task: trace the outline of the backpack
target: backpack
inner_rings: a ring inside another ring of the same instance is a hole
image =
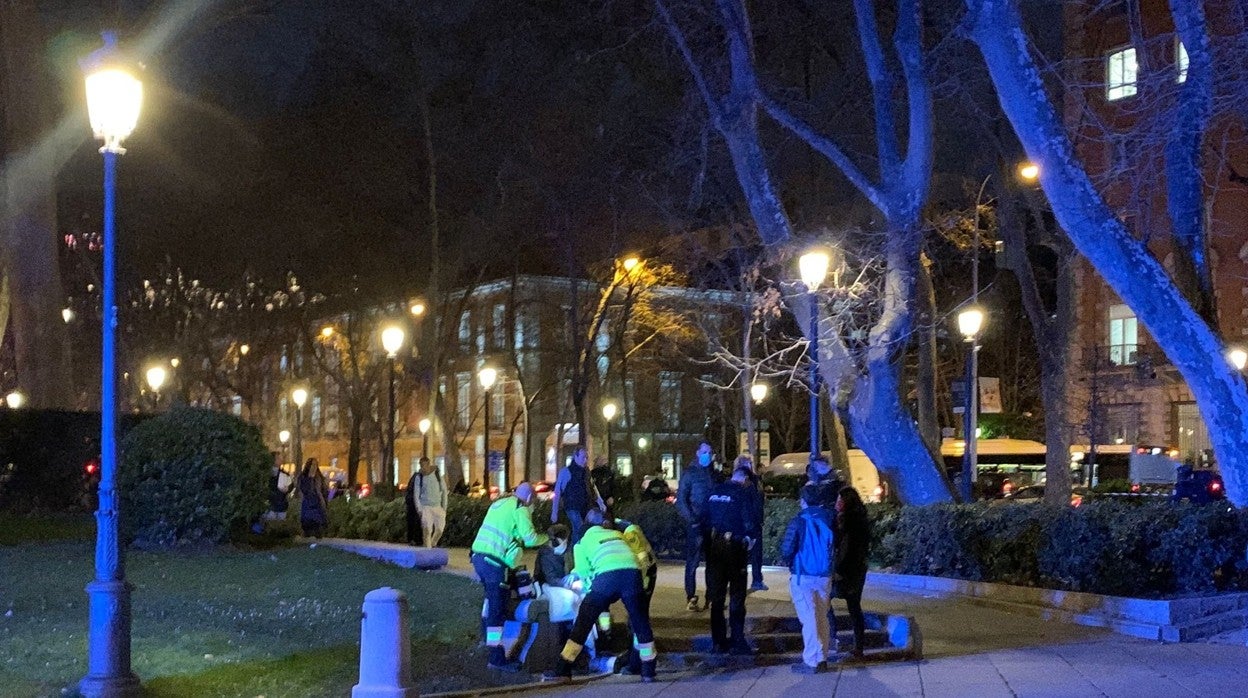
[[[419,483],[417,487],[417,492],[415,496],[415,501],[419,502],[419,496],[424,492],[423,483],[425,475],[423,473],[417,472],[415,476],[419,478]],[[435,478],[438,480],[439,484],[445,486],[443,485],[439,470],[434,469]]]
[[[832,555],[834,536],[832,528],[822,519],[816,516],[804,516],[804,527],[800,541],[800,547],[794,556],[793,565],[793,574],[800,576],[804,574],[811,576],[830,576],[833,570]]]

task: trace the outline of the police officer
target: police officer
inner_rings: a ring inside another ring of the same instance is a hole
[[[714,651],[736,655],[750,655],[754,652],[744,637],[745,606],[748,556],[750,549],[758,542],[751,538],[757,528],[754,509],[748,484],[751,472],[748,466],[735,468],[730,481],[717,485],[711,492],[701,517],[702,533],[707,563],[707,593],[711,616],[711,628]],[[729,602],[729,623],[731,636],[725,631],[724,608],[726,595]]]
[[[563,681],[571,678],[572,667],[598,618],[616,601],[623,601],[634,635],[634,646],[639,656],[641,677],[644,682],[653,682],[657,655],[640,565],[637,557],[621,533],[605,526],[602,512],[591,509],[587,514],[588,529],[574,548],[575,567],[574,572],[582,581],[586,594],[580,605],[572,630],[554,669],[544,672],[543,679],[549,681]]]
[[[488,668],[513,672],[520,671],[520,662],[508,662],[502,638],[506,609],[511,590],[509,577],[520,561],[522,549],[538,547],[547,542],[547,536],[536,532],[531,519],[531,507],[535,500],[533,488],[527,483],[520,483],[514,494],[500,498],[491,505],[471,547],[471,561],[484,589],[486,632],[486,644],[489,649]]]

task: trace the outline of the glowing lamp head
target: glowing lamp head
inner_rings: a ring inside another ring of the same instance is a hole
[[[18,390],[14,390],[5,395],[5,402],[10,409],[19,409],[25,404],[26,399],[23,393]]]
[[[803,254],[799,259],[799,273],[802,281],[811,292],[815,291],[825,280],[830,264],[830,256],[826,250],[817,249]]]
[[[297,408],[302,408],[306,402],[308,397],[308,391],[303,388],[294,388],[291,393],[291,398]]]
[[[145,371],[145,379],[150,389],[154,392],[159,392],[166,381],[168,374],[167,370],[162,366],[152,366]]]
[[[326,338],[327,339],[333,336],[334,332],[334,327],[327,325],[322,327],[320,333],[322,338]]]
[[[483,389],[488,390],[492,388],[497,379],[497,371],[491,367],[485,367],[480,370],[478,374],[479,383]]]
[[[405,338],[405,332],[401,327],[392,325],[387,327],[382,331],[381,340],[384,349],[390,358],[394,358],[403,345]]]
[[[175,357],[170,360],[170,365],[174,368],[176,369],[180,364],[180,360],[176,357]]]
[[[246,356],[250,350],[250,346],[247,344],[242,344],[239,348],[239,354],[242,356]]]
[[[964,310],[957,316],[959,332],[969,341],[979,334],[984,322],[984,314],[982,310],[976,307],[972,307]]]
[[[420,301],[413,301],[408,309],[413,316],[419,317],[424,315],[426,311],[426,306],[424,302]]]
[[[642,450],[646,449],[649,444],[649,440],[645,437],[639,437],[637,440],[637,444],[638,448]]]
[[[756,404],[761,404],[767,397],[769,389],[766,383],[754,382],[750,388],[750,393],[753,400]]]
[[[614,402],[607,402],[602,407],[602,413],[605,420],[609,422],[612,421],[617,414],[618,408]]]
[[[1228,359],[1237,370],[1243,370],[1246,364],[1248,364],[1248,352],[1241,348],[1235,348],[1230,350],[1227,354]]]
[[[129,71],[110,61],[107,54],[115,51],[115,45],[106,37],[106,46],[97,55],[94,66],[89,68],[85,79],[88,114],[94,135],[103,142],[102,152],[125,152],[120,143],[131,134],[137,125],[143,98],[143,83]]]
[[[1038,165],[1029,161],[1020,164],[1018,168],[1018,175],[1023,181],[1033,182],[1037,180],[1040,173],[1040,169]]]
[[[641,259],[635,256],[630,256],[625,258],[621,261],[621,265],[625,272],[631,272],[641,264]]]
[[[418,428],[421,434],[423,435],[427,434],[430,429],[432,424],[430,418],[422,418],[418,423]]]
[[[71,323],[75,319],[75,314],[72,309],[67,307],[62,310],[61,314],[63,321],[67,324]]]
[[[278,436],[279,442],[283,445],[287,444],[289,441],[292,433],[288,430],[282,429],[284,430],[279,431]]]

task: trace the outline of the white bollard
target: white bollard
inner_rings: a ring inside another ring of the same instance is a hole
[[[359,683],[352,688],[352,698],[418,698],[418,689],[412,685],[410,666],[410,642],[408,628],[408,605],[404,593],[389,587],[384,587],[370,592],[365,596],[361,626],[360,667]]]

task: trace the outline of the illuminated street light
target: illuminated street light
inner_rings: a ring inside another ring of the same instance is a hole
[[[1032,183],[1038,179],[1040,172],[1039,166],[1032,162],[1028,161],[1020,164],[1018,168],[1018,174],[1021,179]]]
[[[750,388],[750,394],[755,404],[761,404],[766,398],[770,389],[766,383],[754,382]]]
[[[388,362],[388,415],[386,452],[384,456],[382,473],[382,481],[391,484],[397,476],[397,466],[395,462],[395,449],[396,437],[395,432],[396,410],[396,400],[395,377],[398,352],[402,348],[405,338],[405,331],[399,325],[390,325],[383,329],[381,335],[382,345],[387,354]]]
[[[412,315],[418,317],[423,316],[426,311],[426,306],[424,302],[420,301],[415,301],[410,306],[409,310]]]
[[[418,428],[422,436],[422,456],[427,459],[429,456],[427,436],[432,424],[431,420],[428,418],[422,418],[418,423]]]
[[[308,396],[308,391],[301,387],[292,390],[291,394],[291,398],[297,408],[302,408],[306,403]]]
[[[18,390],[14,390],[5,395],[5,404],[11,409],[18,409],[25,405],[26,399],[23,393]]]
[[[291,437],[291,432],[285,429],[278,432],[278,437],[280,444],[284,447],[289,441]]]
[[[404,343],[405,337],[405,333],[403,329],[396,325],[392,325],[383,329],[381,336],[382,345],[387,354],[388,358],[394,359]]]
[[[250,346],[247,344],[242,344],[239,348],[239,352],[241,356],[246,356],[250,350]]]
[[[984,323],[985,315],[981,309],[973,305],[960,312],[957,319],[959,331],[970,345],[966,371],[966,386],[967,392],[964,410],[964,424],[966,445],[963,458],[962,487],[963,501],[970,502],[973,496],[973,483],[977,478],[977,455],[979,432],[978,424],[979,400],[978,377],[978,356],[980,348],[978,337]]]
[[[830,256],[826,250],[816,249],[802,255],[799,259],[799,272],[801,279],[810,292],[814,292],[825,281],[830,263]]]
[[[168,371],[162,366],[150,366],[145,373],[145,380],[151,391],[158,394],[168,378]]]
[[[308,390],[302,387],[296,387],[290,392],[291,399],[296,408],[296,428],[294,433],[295,441],[295,462],[296,472],[303,466],[302,439],[302,409],[308,398]]]
[[[179,359],[175,357],[170,360],[170,364],[173,368],[177,369],[180,364],[180,359]]]
[[[830,256],[827,250],[816,248],[802,255],[799,259],[799,274],[808,291],[810,318],[809,323],[810,359],[809,380],[811,393],[810,402],[810,451],[812,458],[821,456],[821,432],[819,402],[820,388],[820,380],[818,370],[819,357],[818,338],[819,311],[815,293],[819,286],[825,281],[830,263]]]
[[[958,323],[959,331],[968,342],[972,341],[979,333],[984,321],[984,314],[982,310],[975,307],[971,307],[960,312],[957,319]]]
[[[330,325],[326,325],[321,329],[320,333],[323,338],[329,338],[333,336],[334,332],[334,328]]]
[[[605,402],[602,407],[602,413],[606,423],[606,439],[605,454],[609,465],[611,462],[612,426],[612,421],[618,413],[618,405],[614,402]]]
[[[478,380],[483,389],[490,390],[496,382],[497,376],[497,370],[491,367],[483,367],[478,373]]]
[[[96,511],[97,530],[94,580],[87,585],[88,601],[87,674],[79,681],[79,692],[88,697],[129,695],[138,691],[140,682],[131,667],[131,615],[130,586],[124,574],[124,551],[120,544],[120,515],[115,483],[118,459],[118,396],[116,331],[117,323],[116,290],[116,172],[118,156],[126,152],[121,143],[135,130],[142,106],[144,87],[118,49],[114,32],[103,33],[103,46],[82,61],[89,123],[96,138],[102,141],[103,191],[102,266],[100,305],[102,312],[101,365],[101,423],[100,456],[101,472]]]
[[[625,272],[632,272],[641,262],[640,258],[636,256],[629,256],[622,260],[621,264]]]
[[[491,367],[482,367],[478,373],[478,380],[484,391],[484,410],[483,437],[485,460],[483,471],[483,480],[485,487],[486,496],[489,497],[490,491],[490,453],[491,389],[497,380],[497,371]]]
[[[644,450],[649,446],[649,441],[646,437],[642,436],[637,438],[637,445],[640,450]]]
[[[71,323],[75,318],[75,313],[71,308],[65,307],[61,312],[62,317],[64,322],[67,324]]]
[[[1232,348],[1227,355],[1229,360],[1236,369],[1242,371],[1248,362],[1248,352],[1241,348]]]

